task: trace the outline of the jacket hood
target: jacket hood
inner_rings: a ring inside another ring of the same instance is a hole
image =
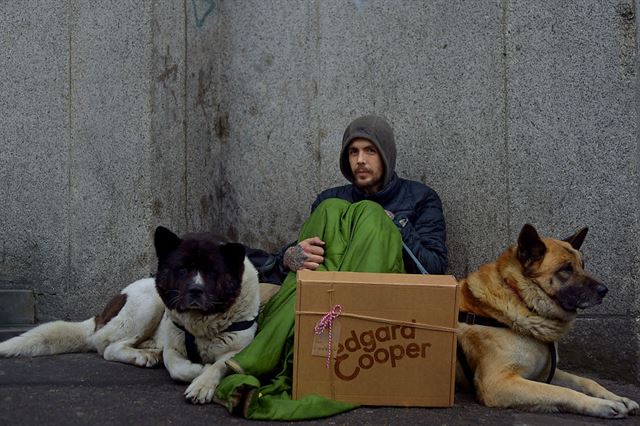
[[[384,165],[383,183],[383,187],[389,182],[394,175],[395,171],[396,155],[396,149],[393,130],[384,118],[374,115],[368,115],[353,120],[347,127],[343,136],[342,146],[340,154],[340,170],[346,179],[353,183],[354,179],[349,162],[348,153],[348,148],[353,140],[361,138],[371,141],[377,147]]]

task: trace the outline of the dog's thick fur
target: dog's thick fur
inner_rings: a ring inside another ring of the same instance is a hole
[[[228,371],[225,362],[251,342],[257,328],[255,321],[249,328],[239,331],[225,331],[231,324],[253,320],[257,317],[259,308],[259,292],[257,271],[245,256],[245,249],[241,244],[227,243],[210,233],[190,234],[181,239],[165,228],[159,226],[155,233],[155,246],[158,259],[158,271],[156,277],[136,281],[122,290],[121,294],[112,299],[101,314],[82,322],[70,322],[58,321],[41,325],[21,335],[0,343],[0,356],[37,356],[72,352],[97,351],[107,360],[123,362],[143,367],[153,367],[162,361],[173,379],[191,382],[185,393],[187,399],[195,403],[211,402],[216,385]],[[188,330],[194,337],[202,364],[189,361],[185,344],[185,332],[178,327]]]
[[[637,413],[639,405],[630,399],[615,395],[594,381],[557,369],[551,384],[544,383],[550,371],[551,365],[549,342],[557,342],[571,327],[577,315],[576,311],[599,304],[607,291],[607,287],[586,273],[579,250],[587,233],[586,227],[564,241],[548,238],[540,238],[533,225],[525,225],[522,229],[517,244],[504,251],[495,263],[485,264],[460,282],[462,298],[460,310],[492,318],[508,326],[508,329],[460,323],[458,341],[473,373],[473,385],[467,381],[460,365],[457,370],[458,383],[464,387],[474,387],[479,402],[492,407],[507,407],[549,412],[563,411],[605,418],[618,418]]]

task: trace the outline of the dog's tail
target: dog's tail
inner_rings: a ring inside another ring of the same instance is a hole
[[[35,356],[77,352],[87,352],[96,350],[90,339],[95,329],[95,318],[93,317],[87,320],[79,322],[56,321],[40,325],[20,335],[0,343],[0,357]]]

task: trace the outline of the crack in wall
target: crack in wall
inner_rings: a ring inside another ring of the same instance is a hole
[[[507,199],[506,203],[508,207],[506,213],[506,220],[507,240],[504,244],[508,244],[512,232],[511,225],[511,185],[510,180],[509,131],[509,119],[508,74],[508,61],[507,44],[508,22],[508,14],[509,0],[502,0],[501,35],[502,79],[503,111],[503,131],[505,171],[505,180],[506,188],[505,195]]]
[[[187,102],[188,94],[188,26],[188,5],[187,0],[183,0],[183,4],[184,26],[183,30],[184,50],[184,65],[183,110],[183,163],[184,207],[184,225],[186,230],[190,229],[188,209],[189,189],[188,166],[188,100]]]
[[[69,287],[69,281],[72,274],[72,257],[73,247],[71,235],[72,224],[72,177],[73,155],[73,137],[72,130],[73,126],[72,107],[73,86],[72,69],[73,52],[72,35],[72,0],[67,1],[67,18],[68,40],[68,62],[67,66],[68,78],[68,98],[67,102],[68,110],[68,139],[67,162],[67,186],[68,192],[66,221],[67,219],[67,282],[65,287]],[[38,302],[35,305],[37,319],[37,312]]]

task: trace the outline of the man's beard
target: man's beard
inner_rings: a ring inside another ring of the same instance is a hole
[[[362,191],[367,194],[372,194],[379,191],[382,187],[382,178],[378,178],[380,179],[359,183],[357,179],[354,179],[354,184]]]

